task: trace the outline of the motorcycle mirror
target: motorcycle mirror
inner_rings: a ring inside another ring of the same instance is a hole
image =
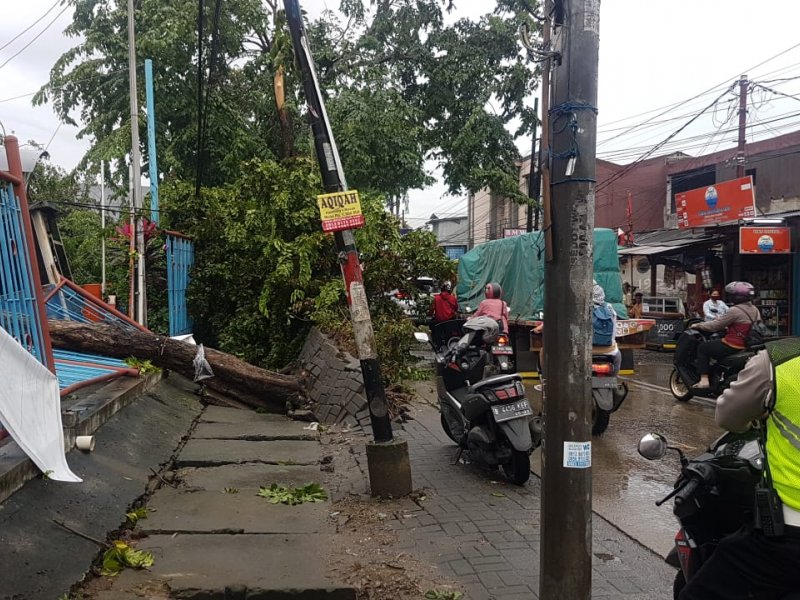
[[[668,447],[667,440],[662,435],[655,433],[649,433],[642,437],[638,445],[638,451],[641,456],[649,460],[654,460],[662,458],[666,454]]]
[[[423,332],[415,332],[414,335],[416,341],[423,343],[429,343],[429,335]]]

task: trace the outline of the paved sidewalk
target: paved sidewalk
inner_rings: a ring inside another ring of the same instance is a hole
[[[327,547],[319,541],[334,532],[328,516],[332,509],[329,501],[296,505],[274,504],[256,495],[259,488],[273,483],[293,487],[323,481],[324,448],[319,442],[317,432],[306,429],[308,423],[296,422],[277,415],[262,415],[246,410],[206,406],[192,435],[173,463],[179,487],[160,486],[146,505],[153,511],[135,527],[135,534],[145,536],[135,544],[137,549],[151,551],[156,561],[149,571],[126,570],[93,596],[99,600],[118,600],[126,598],[223,598],[238,599],[279,598],[355,600],[354,588],[331,580],[327,574]]]
[[[424,490],[425,498],[411,517],[393,521],[392,526],[398,533],[398,548],[436,565],[442,573],[463,585],[470,600],[528,600],[538,597],[539,582],[540,502],[540,480],[534,477],[522,488],[503,483],[499,472],[487,472],[468,465],[451,465],[457,449],[441,430],[438,411],[422,401],[412,407],[412,420],[404,425],[404,436],[409,442],[415,488]],[[674,571],[658,557],[594,514],[593,523],[593,599],[615,598],[625,600],[671,600]]]

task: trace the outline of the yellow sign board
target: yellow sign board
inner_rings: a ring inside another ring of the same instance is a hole
[[[324,194],[317,196],[317,202],[320,212],[323,231],[332,232],[362,227],[365,223],[361,209],[359,193],[355,190],[346,191]]]

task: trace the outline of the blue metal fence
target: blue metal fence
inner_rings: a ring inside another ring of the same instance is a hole
[[[2,182],[0,186],[0,326],[36,357],[43,364],[48,365],[48,358],[45,354],[45,345],[39,315],[35,288],[40,282],[34,282],[20,204],[14,192],[13,184]]]
[[[189,273],[194,261],[194,244],[192,240],[169,232],[166,239],[167,253],[167,273],[169,324],[169,335],[174,336],[192,333],[193,324],[188,312],[186,294],[189,282]]]

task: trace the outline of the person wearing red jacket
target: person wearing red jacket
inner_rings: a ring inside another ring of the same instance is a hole
[[[433,316],[433,324],[437,324],[442,322],[451,320],[456,318],[458,311],[458,305],[456,297],[452,293],[452,285],[450,281],[445,281],[442,286],[440,293],[434,296],[431,308],[431,312]]]

